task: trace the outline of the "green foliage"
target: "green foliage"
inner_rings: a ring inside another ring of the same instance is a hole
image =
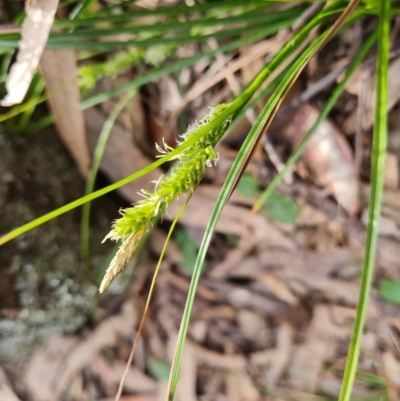
[[[387,302],[400,306],[400,281],[384,278],[383,277],[380,281],[379,286],[379,293],[382,299],[386,301]]]
[[[250,174],[244,174],[239,181],[237,186],[237,190],[243,195],[250,198],[253,197],[258,196],[260,193],[260,189],[256,181],[252,175]]]
[[[360,290],[357,306],[356,314],[343,381],[338,401],[350,401],[354,381],[356,374],[361,346],[361,343],[368,303],[372,283],[374,266],[376,255],[378,235],[378,226],[382,202],[385,162],[387,144],[388,124],[387,106],[388,102],[388,79],[390,36],[390,0],[382,0],[381,3],[378,33],[378,53],[377,62],[375,108],[375,117],[373,135],[373,146],[371,172],[371,188],[369,202],[369,209],[363,268],[362,270]]]
[[[144,51],[139,49],[131,49],[127,51],[121,52],[101,63],[90,64],[81,66],[79,69],[79,84],[83,94],[92,91],[99,80],[107,76],[113,78],[114,78],[134,65],[142,58]]]
[[[271,196],[268,202],[263,206],[263,210],[273,219],[279,222],[287,224],[291,224],[295,223],[299,213],[299,209],[295,202],[289,197],[275,192],[271,194]]]
[[[287,224],[292,224],[295,222],[299,212],[299,208],[291,198],[287,196],[274,192],[270,196],[267,203],[264,203],[263,210],[272,220]],[[254,197],[259,196],[262,192],[253,176],[249,174],[244,174],[240,180],[237,187],[238,191],[247,197]]]
[[[181,228],[176,232],[175,237],[175,241],[182,251],[181,265],[188,273],[192,274],[193,270],[196,260],[199,248],[195,241],[185,229]]]
[[[159,381],[167,381],[170,373],[170,366],[168,362],[156,359],[152,357],[148,357],[147,359],[147,363],[146,364],[149,371],[152,375],[154,377]]]

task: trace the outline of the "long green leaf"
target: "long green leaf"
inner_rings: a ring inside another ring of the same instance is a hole
[[[205,232],[196,262],[180,327],[174,359],[172,366],[169,384],[168,395],[168,400],[172,401],[174,397],[178,380],[184,345],[196,292],[206,254],[208,248],[219,217],[238,179],[238,177],[252,150],[255,142],[266,128],[273,114],[277,112],[277,107],[293,82],[310,59],[320,48],[324,44],[326,39],[337,30],[339,24],[335,24],[332,29],[324,33],[311,45],[302,54],[293,64],[288,71],[260,114],[242,146],[233,164],[223,185]],[[351,1],[343,14],[345,16],[357,5],[358,1]]]
[[[88,25],[91,29],[78,30],[73,33],[54,33],[50,35],[49,40],[51,42],[69,41],[70,40],[96,38],[125,33],[131,34],[148,32],[167,33],[186,31],[190,30],[196,27],[218,27],[226,25],[239,24],[247,23],[248,27],[262,22],[267,23],[279,22],[284,20],[298,17],[303,10],[300,8],[294,8],[289,10],[266,14],[260,13],[256,14],[231,16],[223,18],[200,18],[188,21],[159,24],[117,26],[109,28],[103,28],[93,29],[93,25]]]
[[[54,22],[54,28],[64,27],[68,28],[85,25],[90,25],[92,26],[97,23],[110,23],[117,22],[119,23],[139,18],[150,16],[176,16],[184,14],[190,14],[202,11],[207,11],[219,9],[221,11],[228,11],[239,7],[243,7],[243,1],[239,0],[237,1],[230,1],[200,4],[196,4],[193,6],[181,6],[161,7],[151,10],[140,9],[120,14],[109,14],[102,16],[95,16],[87,17],[84,19],[72,20],[59,20]],[[271,1],[266,1],[252,0],[246,2],[246,5],[267,6],[275,2]]]
[[[378,49],[376,83],[376,102],[375,119],[373,133],[373,141],[371,175],[371,187],[369,203],[369,210],[364,259],[359,297],[353,329],[339,401],[350,401],[351,394],[357,369],[363,331],[373,275],[378,236],[378,227],[382,200],[388,125],[387,109],[388,101],[388,73],[390,38],[389,34],[390,28],[390,0],[381,0],[381,11],[378,36]]]

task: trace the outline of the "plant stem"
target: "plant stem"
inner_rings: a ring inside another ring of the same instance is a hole
[[[378,225],[382,200],[386,149],[387,145],[387,123],[388,81],[390,13],[390,0],[382,0],[378,36],[377,80],[376,87],[376,100],[375,121],[373,133],[373,146],[371,176],[371,188],[369,206],[369,211],[363,270],[362,270],[360,291],[355,320],[344,375],[339,401],[349,401],[350,399],[357,369],[362,337],[370,291],[372,283],[374,265],[376,254],[378,235]]]

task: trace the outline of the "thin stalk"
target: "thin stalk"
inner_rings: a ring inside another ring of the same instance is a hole
[[[156,268],[154,272],[142,317],[135,338],[127,364],[123,375],[121,379],[115,399],[115,401],[119,401],[123,390],[123,386],[134,356],[146,319],[155,288],[156,281],[161,268],[161,265],[164,258],[167,247],[173,232],[178,221],[182,214],[186,208],[188,203],[190,200],[192,195],[190,195],[182,206],[179,210],[172,223],[162,249]]]
[[[85,196],[93,192],[95,182],[109,137],[112,129],[118,116],[128,103],[135,95],[138,91],[134,90],[127,93],[114,107],[104,124],[98,139],[94,153],[92,166],[90,170],[85,189]],[[82,209],[81,232],[81,249],[82,257],[88,267],[89,264],[90,249],[89,240],[90,210],[91,202],[87,202]]]
[[[388,77],[390,33],[390,0],[381,0],[380,18],[378,36],[378,49],[376,83],[376,99],[375,120],[373,134],[371,178],[371,185],[367,231],[363,266],[360,290],[355,319],[344,375],[339,401],[350,401],[351,394],[356,374],[366,313],[372,282],[378,236],[378,227],[382,201],[388,125],[387,107],[388,101]]]

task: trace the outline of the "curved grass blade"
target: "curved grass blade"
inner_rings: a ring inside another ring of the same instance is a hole
[[[268,126],[279,105],[282,101],[287,92],[309,60],[333,35],[345,21],[358,4],[360,0],[352,0],[348,5],[342,14],[331,29],[323,34],[311,45],[302,54],[293,64],[289,69],[282,81],[260,114],[256,122],[249,133],[238,154],[233,164],[223,185],[205,232],[196,262],[180,327],[174,360],[172,365],[167,397],[168,401],[173,401],[176,389],[186,336],[196,291],[200,277],[205,256],[218,220],[221,213],[238,179],[239,175],[242,170],[252,151],[255,143]]]
[[[112,128],[113,127],[118,116],[128,103],[135,95],[138,91],[134,90],[127,93],[114,107],[104,124],[98,139],[94,153],[92,165],[86,184],[84,196],[92,193],[97,175]],[[81,251],[83,260],[89,265],[90,246],[89,245],[89,237],[90,207],[91,203],[87,202],[82,209],[81,232]]]
[[[371,187],[366,241],[359,297],[357,305],[356,315],[349,349],[339,401],[349,401],[350,399],[357,369],[363,331],[368,301],[372,282],[378,236],[378,226],[382,200],[388,125],[387,107],[388,101],[388,72],[390,39],[389,35],[390,27],[390,0],[382,0],[378,37],[378,49],[376,83],[376,101],[375,120],[373,134],[371,178]]]
[[[129,34],[149,32],[166,33],[177,32],[191,30],[196,27],[218,27],[232,24],[247,23],[249,27],[258,23],[270,23],[279,22],[284,20],[298,17],[302,10],[301,8],[292,8],[294,9],[284,10],[279,12],[264,14],[256,13],[240,15],[236,15],[223,18],[199,18],[188,21],[176,22],[168,22],[163,24],[145,25],[138,25],[118,26],[114,27],[93,29],[92,23],[88,24],[91,29],[78,30],[72,33],[54,33],[49,36],[49,41],[54,42],[60,42],[79,39],[83,39],[96,38],[124,33],[129,33]]]
[[[290,156],[282,170],[278,173],[260,197],[255,203],[252,209],[252,213],[256,212],[264,205],[275,190],[283,178],[297,161],[305,149],[308,143],[318,128],[320,124],[329,114],[343,92],[348,81],[357,68],[366,56],[375,42],[377,37],[377,30],[375,30],[368,38],[347,70],[341,82],[337,85],[321,111],[319,116],[294,153]]]

